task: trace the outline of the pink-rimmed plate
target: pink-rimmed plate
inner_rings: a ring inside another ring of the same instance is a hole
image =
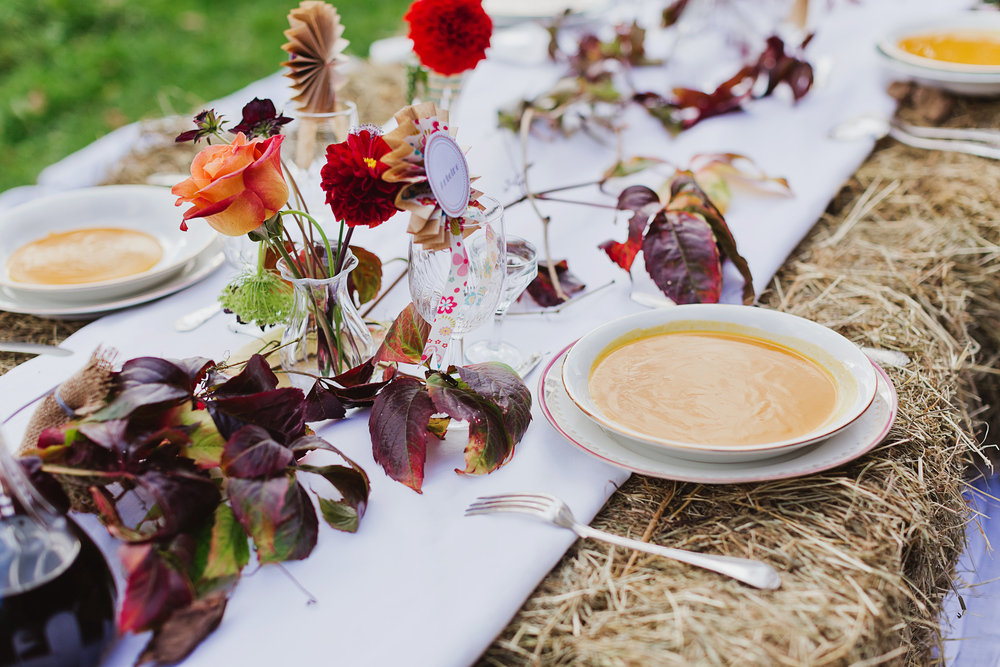
[[[666,479],[709,484],[747,483],[809,475],[833,468],[854,459],[871,450],[885,438],[895,418],[898,406],[896,393],[891,381],[882,369],[872,361],[878,380],[875,397],[868,409],[849,426],[825,440],[784,455],[760,460],[736,463],[692,461],[674,457],[659,451],[632,449],[613,438],[585,414],[570,398],[563,384],[561,370],[564,358],[573,345],[569,345],[554,358],[543,371],[538,384],[539,403],[547,420],[565,438],[588,454],[611,464],[633,472]]]

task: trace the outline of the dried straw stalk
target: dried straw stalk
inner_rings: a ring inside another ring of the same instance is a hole
[[[917,151],[887,141],[872,155],[785,266],[762,301],[765,306],[808,317],[835,329],[860,345],[903,351],[913,361],[902,368],[887,368],[900,395],[900,414],[889,436],[874,452],[841,468],[811,477],[759,484],[704,486],[633,476],[612,498],[594,522],[596,527],[674,547],[766,559],[782,572],[784,586],[777,592],[760,592],[709,572],[593,542],[578,542],[541,584],[477,666],[819,665],[927,665],[941,652],[939,614],[943,597],[950,591],[970,514],[962,495],[968,462],[983,460],[981,419],[996,419],[979,397],[995,402],[1000,341],[1000,282],[996,276],[1000,249],[1000,164],[974,157]],[[990,104],[963,104],[952,117],[953,126],[988,125]]]

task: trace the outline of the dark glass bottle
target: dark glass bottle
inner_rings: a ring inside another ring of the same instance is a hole
[[[0,667],[96,667],[115,638],[116,593],[113,578],[100,550],[73,521],[57,512],[37,492],[10,456],[0,437]]]

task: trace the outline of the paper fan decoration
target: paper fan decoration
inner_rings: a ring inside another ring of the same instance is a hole
[[[398,127],[383,137],[392,151],[381,158],[381,162],[389,168],[381,177],[387,182],[404,184],[396,198],[396,207],[411,212],[408,232],[414,235],[414,240],[428,250],[440,250],[450,247],[450,227],[429,185],[424,165],[424,147],[428,137],[435,132],[446,132],[453,137],[457,134],[457,128],[449,127],[448,111],[441,109],[433,102],[426,102],[418,105],[405,107],[394,115]],[[472,188],[470,199],[470,208],[460,222],[462,234],[467,237],[479,224],[475,217],[475,210],[483,208],[476,202],[483,193]],[[471,176],[470,182],[477,180],[479,176]]]
[[[289,41],[280,47],[291,55],[291,59],[281,64],[291,70],[284,75],[293,80],[292,88],[299,92],[292,99],[301,111],[313,113],[327,113],[335,110],[336,93],[348,80],[335,69],[347,59],[341,54],[350,41],[342,38],[344,28],[335,7],[325,2],[314,0],[305,0],[288,14],[290,28],[283,33]]]

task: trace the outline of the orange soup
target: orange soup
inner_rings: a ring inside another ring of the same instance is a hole
[[[72,285],[116,279],[144,272],[155,266],[162,256],[162,248],[156,239],[150,235],[139,231],[109,228],[89,228],[51,234],[27,244],[11,254],[7,266],[10,278],[14,281],[42,285]]]
[[[970,30],[963,30],[919,35],[900,40],[897,46],[902,50],[921,57],[946,62],[970,65],[1000,66],[1000,34],[993,32]]]
[[[607,418],[646,435],[678,442],[723,446],[752,445],[780,441],[803,435],[823,426],[834,415],[838,404],[837,388],[829,373],[815,362],[788,348],[748,336],[716,332],[677,332],[651,335],[618,347],[600,357],[590,373],[589,388],[595,403]]]

